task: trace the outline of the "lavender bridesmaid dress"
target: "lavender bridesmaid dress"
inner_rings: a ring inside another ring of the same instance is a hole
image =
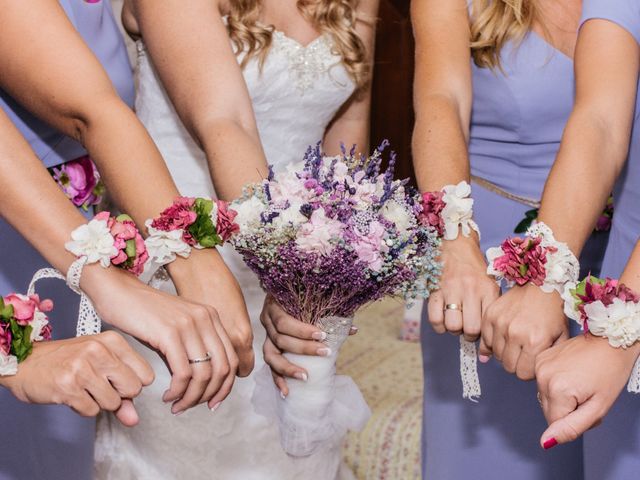
[[[0,388],[1,421],[0,448],[0,480],[68,479],[79,480],[92,478],[95,420],[80,417],[65,406],[37,406],[22,404],[7,391]],[[102,63],[123,100],[132,106],[134,94],[131,72],[124,44],[115,22],[109,1],[105,0],[93,4],[82,0],[60,0],[61,5],[75,27]],[[9,116],[47,167],[54,166],[79,157],[86,153],[80,144],[56,131],[21,108],[10,96],[0,90],[0,106]],[[0,295],[15,291],[25,293],[32,274],[38,269],[47,266],[47,262],[10,226],[0,218]],[[60,281],[43,281],[39,286],[39,294],[54,300],[55,309],[51,316],[55,338],[75,337],[75,321],[78,309],[78,298]]]
[[[640,478],[640,396],[629,393],[625,390],[605,419],[602,425],[584,435],[584,464],[586,480],[624,480]],[[614,278],[620,277],[636,243],[640,238],[640,109],[637,102],[629,154],[626,166],[617,183],[614,193],[616,207],[610,239],[603,263],[602,274]],[[640,0],[584,0],[582,22],[592,19],[604,19],[615,23],[628,31],[640,45]]]
[[[495,359],[478,367],[483,394],[478,404],[463,399],[459,369],[459,337],[435,334],[427,323],[422,330],[422,341],[425,381],[424,392],[423,477],[430,480],[503,479],[534,480],[582,480],[582,445],[580,441],[545,453],[539,446],[539,436],[547,426],[536,398],[535,382],[523,382],[505,371]],[[573,62],[569,57],[554,49],[540,36],[531,31],[518,47],[508,44],[500,56],[504,73],[472,65],[473,100],[470,132],[469,153],[472,174],[507,192],[538,201],[560,144],[563,129],[572,109],[574,94]],[[475,218],[482,232],[481,246],[483,250],[497,245],[514,232],[514,228],[531,207],[474,184],[473,189]],[[588,259],[582,258],[583,266],[596,272],[607,235],[596,234],[590,242]]]

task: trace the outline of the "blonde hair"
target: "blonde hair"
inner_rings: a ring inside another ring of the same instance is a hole
[[[471,53],[475,63],[480,67],[487,67],[492,69],[500,68],[500,53],[505,44],[510,41],[520,42],[531,29],[536,15],[535,0],[473,0],[471,28]]]
[[[342,62],[358,88],[366,86],[369,81],[369,74],[370,68],[366,59],[366,49],[363,42],[356,32],[355,27],[357,19],[356,8],[359,0],[297,0],[297,8],[307,20],[311,22],[314,27],[323,34],[329,34],[333,40],[334,52],[342,57]],[[262,65],[272,43],[273,27],[260,24],[259,19],[261,4],[261,0],[230,0],[230,11],[228,16],[227,27],[237,54],[243,52],[247,53],[240,64],[243,68],[251,57],[257,57]]]

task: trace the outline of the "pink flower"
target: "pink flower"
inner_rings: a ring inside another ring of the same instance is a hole
[[[596,301],[600,301],[604,306],[608,306],[612,304],[615,298],[619,298],[624,302],[640,302],[640,297],[628,287],[615,279],[607,278],[603,281],[599,279],[590,276],[584,280],[584,294],[580,294],[576,293],[578,300],[577,308],[580,313],[585,333],[589,332],[588,323],[588,316],[585,310],[585,306]]]
[[[181,229],[184,231],[183,238],[190,246],[194,246],[198,243],[187,230],[197,219],[197,215],[193,209],[196,198],[180,197],[173,202],[173,204],[162,212],[158,218],[154,219],[151,225],[152,227],[162,231],[172,231]]]
[[[429,225],[436,229],[439,236],[444,235],[444,220],[442,217],[441,213],[446,204],[443,200],[444,192],[424,192],[422,195],[422,211],[419,215],[419,220],[422,225]]]
[[[4,323],[0,322],[0,354],[6,355],[10,355],[12,336],[11,331],[9,323]]]
[[[95,165],[89,156],[84,156],[78,159],[68,162],[60,166],[60,168],[54,168],[54,178],[74,205],[87,209],[91,206],[96,205],[101,201],[101,196],[103,189],[99,174]]]
[[[113,217],[107,212],[100,212],[93,218],[106,221],[109,229],[114,238],[114,245],[117,250],[116,256],[111,257],[111,263],[124,269],[138,276],[143,272],[144,265],[148,258],[148,254],[145,243],[136,226],[132,219],[126,215],[121,215],[117,217]],[[131,253],[131,244],[132,240],[135,248],[135,253]],[[126,250],[129,246],[129,251]]]
[[[494,269],[502,273],[506,279],[521,285],[531,282],[538,286],[543,284],[546,276],[545,265],[547,261],[547,252],[555,250],[554,248],[550,247],[545,248],[540,245],[542,238],[525,238],[515,237],[506,239],[502,244],[501,248],[504,254],[494,260]]]
[[[317,252],[323,255],[329,255],[333,249],[333,242],[336,242],[341,237],[342,231],[342,225],[340,222],[327,217],[324,208],[319,208],[314,210],[309,221],[301,226],[299,232],[296,242],[300,249],[307,252]]]
[[[222,238],[223,242],[229,241],[233,234],[237,233],[240,229],[239,225],[234,221],[238,213],[234,210],[228,208],[228,203],[221,200],[216,200],[217,212],[216,233]]]
[[[357,240],[355,244],[355,250],[359,260],[363,261],[373,271],[380,271],[383,263],[382,253],[386,251],[387,247],[383,240],[385,232],[384,226],[377,222],[372,222],[369,226],[369,232],[365,235],[357,234]]]
[[[43,327],[41,331],[41,336],[43,337],[43,341],[48,341],[52,339],[52,329],[51,324],[48,323],[48,324]]]
[[[27,296],[16,294],[11,294],[4,297],[4,304],[13,306],[14,313],[13,315],[19,325],[24,326],[28,325],[33,319],[36,308],[43,312],[51,311],[53,307],[53,302],[50,300],[45,300],[41,301],[38,294]]]

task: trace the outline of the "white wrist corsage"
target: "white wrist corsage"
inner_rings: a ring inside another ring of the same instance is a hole
[[[465,180],[455,185],[448,185],[438,192],[423,192],[422,197],[422,211],[420,215],[421,222],[432,226],[444,240],[455,240],[461,231],[465,237],[469,237],[472,230],[481,235],[478,226],[473,219],[473,200],[471,196],[471,187]]]

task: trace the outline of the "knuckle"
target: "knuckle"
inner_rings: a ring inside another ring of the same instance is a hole
[[[549,395],[556,397],[562,396],[568,391],[569,387],[568,383],[561,377],[555,376],[549,380],[548,385]]]
[[[109,344],[120,345],[125,341],[122,337],[122,336],[112,330],[108,330],[101,333],[100,332],[100,337]]]
[[[98,340],[94,339],[86,340],[85,347],[85,352],[89,355],[96,357],[100,357],[105,355],[108,353],[108,349]]]

